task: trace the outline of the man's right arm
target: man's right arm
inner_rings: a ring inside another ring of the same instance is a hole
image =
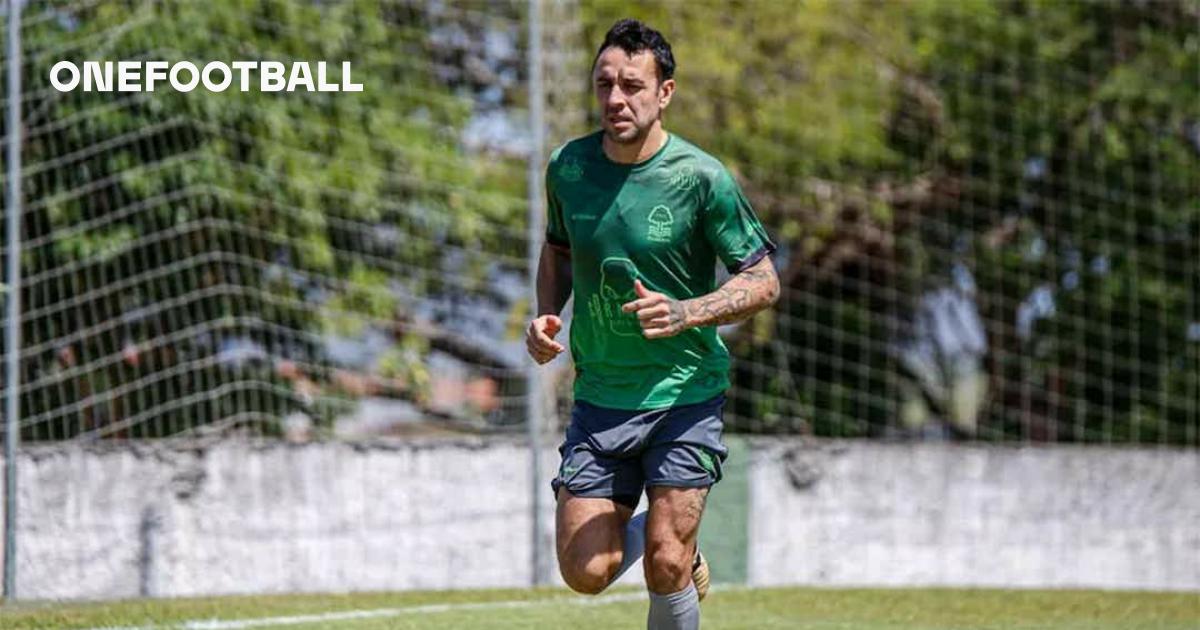
[[[563,326],[559,315],[572,292],[573,282],[570,249],[562,246],[545,243],[540,254],[537,276],[537,316],[531,322],[527,330],[526,338],[528,354],[539,364],[547,363],[564,351],[565,347],[554,339]]]
[[[547,242],[543,246],[540,256],[537,277],[537,315],[559,315],[564,307],[573,289],[573,277],[571,267],[571,254],[569,248]]]

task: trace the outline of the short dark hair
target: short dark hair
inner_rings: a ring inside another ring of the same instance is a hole
[[[655,58],[660,82],[673,78],[675,68],[675,62],[670,45],[660,32],[635,19],[626,18],[618,21],[610,28],[593,61],[593,69],[600,55],[609,47],[618,47],[631,56],[642,51],[650,51]]]

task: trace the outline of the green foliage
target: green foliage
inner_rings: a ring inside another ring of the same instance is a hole
[[[222,418],[213,405],[171,406],[185,392],[249,379],[257,388],[291,387],[268,369],[240,375],[213,366],[205,383],[188,380],[184,357],[212,362],[222,339],[247,336],[278,357],[292,336],[304,346],[297,358],[319,377],[324,372],[321,347],[311,341],[323,330],[358,331],[373,323],[386,327],[406,311],[389,282],[400,283],[410,296],[454,289],[430,282],[447,247],[466,248],[472,265],[485,256],[523,251],[524,245],[502,237],[493,226],[519,224],[524,219],[523,180],[509,162],[465,154],[457,136],[471,112],[471,103],[435,77],[426,38],[431,19],[421,7],[364,0],[325,3],[272,0],[216,0],[209,2],[39,3],[25,10],[27,166],[29,278],[52,277],[26,295],[27,311],[43,314],[26,321],[25,346],[48,349],[25,365],[25,416],[35,418],[28,438],[63,438],[146,413],[168,415],[159,425],[133,429],[156,435]],[[353,63],[353,80],[366,86],[358,93],[272,93],[232,88],[222,93],[178,93],[161,83],[153,94],[57,93],[49,88],[48,68],[56,60],[190,60],[200,65],[215,60],[329,61],[330,82],[339,82],[342,60]],[[387,360],[390,373],[414,373],[426,350],[416,347]],[[285,414],[268,395],[239,400],[235,413]],[[109,404],[102,414],[89,405],[78,421],[48,412],[81,402],[90,394]],[[131,344],[154,358],[135,365],[109,360]],[[62,382],[52,377],[64,361],[54,348],[66,346],[75,353]],[[157,387],[125,395],[116,391],[169,374]],[[198,325],[197,337],[164,341],[162,336]],[[122,312],[138,308],[145,312],[110,331]],[[104,333],[64,337],[72,329]],[[85,372],[75,365],[88,363],[105,366]],[[378,238],[390,228],[399,238]],[[145,281],[118,283],[136,274]]]
[[[1188,140],[1188,126],[1200,121],[1200,35],[1195,26],[1195,2],[1165,2],[1139,6],[1115,3],[932,3],[923,4],[913,30],[924,53],[925,73],[935,79],[948,107],[943,146],[968,148],[959,155],[949,152],[941,158],[964,183],[961,212],[942,217],[956,232],[973,233],[974,266],[994,347],[997,403],[990,421],[1006,437],[1029,435],[1051,439],[1159,442],[1197,442],[1195,389],[1185,398],[1163,377],[1179,368],[1200,380],[1196,343],[1185,338],[1200,271],[1199,146]],[[1057,313],[1029,339],[1015,339],[1010,330],[1013,308],[1041,283],[1054,288]],[[1012,238],[989,238],[1007,217],[1023,217]]]
[[[982,1],[634,2],[601,0],[579,3],[581,45],[591,51],[614,20],[633,15],[661,28],[674,43],[679,87],[667,126],[722,158],[735,171],[784,251],[779,258],[788,289],[778,311],[744,328],[730,343],[739,356],[731,425],[748,431],[805,431],[838,436],[880,435],[894,425],[907,387],[893,351],[922,292],[945,285],[954,264],[969,268],[988,335],[988,400],[978,424],[981,438],[1186,443],[1200,441],[1200,343],[1190,336],[1200,289],[1200,41],[1196,0],[1145,2]],[[429,34],[438,19],[423,3],[238,1],[125,2],[33,2],[26,10],[26,278],[26,344],[24,413],[29,437],[58,439],[141,416],[159,420],[130,426],[129,435],[161,435],[241,413],[281,414],[271,401],[290,384],[268,370],[233,375],[216,361],[221,339],[248,336],[272,352],[291,342],[318,379],[329,373],[316,338],[331,333],[350,335],[405,319],[413,297],[481,289],[490,262],[524,256],[524,178],[510,161],[466,153],[459,144],[472,104],[434,70],[460,61],[431,52]],[[362,93],[105,94],[53,92],[45,70],[57,59],[154,59],[168,60],[304,60],[351,61]],[[379,374],[423,388],[428,342],[404,334],[373,367]],[[1039,287],[1052,293],[1055,312],[1018,331],[1016,312]],[[195,402],[187,396],[247,381],[257,391]],[[594,112],[583,75],[575,85],[556,86]],[[442,269],[448,251],[464,258],[449,274]],[[524,305],[516,304],[509,329],[518,332]],[[488,10],[518,18],[514,4]]]

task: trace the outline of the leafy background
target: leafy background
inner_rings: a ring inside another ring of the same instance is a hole
[[[619,17],[636,16],[663,30],[674,45],[680,87],[667,126],[721,158],[737,175],[781,248],[776,260],[786,287],[779,307],[724,333],[737,358],[729,419],[732,430],[844,436],[936,435],[982,439],[1200,444],[1200,3],[1193,0],[1146,2],[627,2],[599,0],[548,4],[545,41],[550,136],[556,143],[589,129],[588,62],[605,30]],[[423,414],[491,430],[520,425],[523,387],[518,334],[529,309],[525,290],[527,125],[525,3],[216,0],[205,2],[30,2],[24,13],[23,433],[27,439],[153,437],[208,430],[279,434],[297,411],[325,430],[368,398],[402,400]],[[350,60],[363,93],[56,93],[45,69],[57,59]],[[446,373],[491,386],[494,393],[438,407]]]

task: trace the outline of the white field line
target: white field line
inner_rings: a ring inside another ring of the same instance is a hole
[[[644,600],[648,597],[645,592],[634,592],[587,598],[581,597],[502,601],[420,605],[404,607],[344,611],[305,615],[221,620],[220,619],[194,620],[143,626],[105,626],[88,629],[93,630],[238,630],[249,628],[269,627],[388,618],[409,615],[431,614],[457,611],[530,608],[563,604],[590,606]]]

